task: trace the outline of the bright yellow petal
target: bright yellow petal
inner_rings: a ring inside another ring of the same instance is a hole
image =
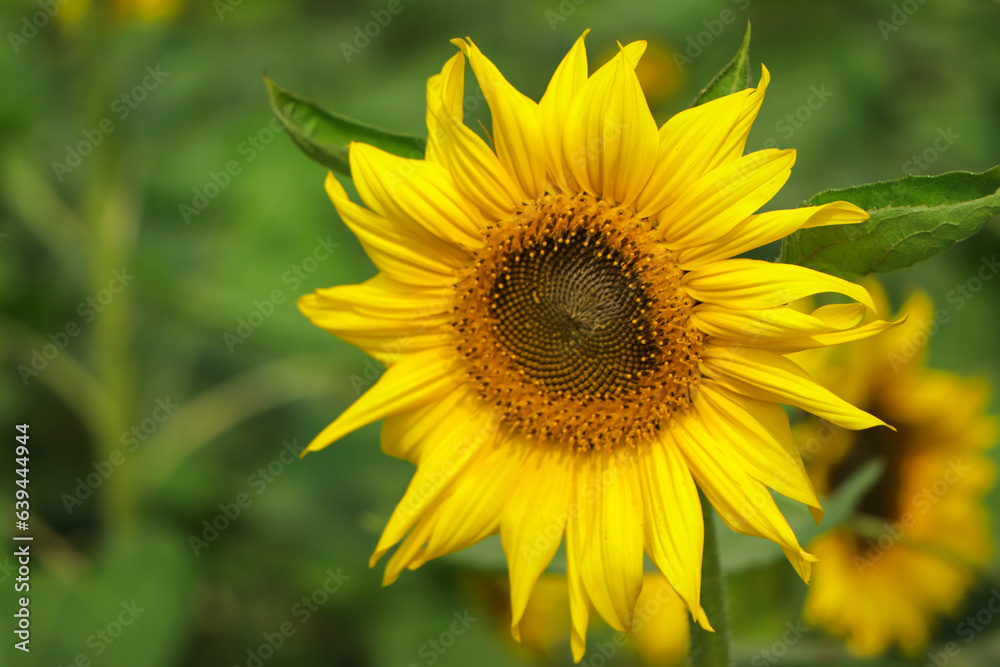
[[[673,420],[669,429],[671,435],[680,447],[699,487],[727,525],[738,533],[767,538],[779,545],[802,578],[808,583],[811,564],[816,559],[801,548],[794,534],[765,486],[751,477],[740,467],[733,464],[728,448],[722,443],[697,419]]]
[[[762,68],[762,77],[758,87],[731,94],[681,112],[669,119],[660,129],[658,135],[658,153],[654,170],[638,201],[639,215],[658,217],[660,213],[705,174],[742,155],[750,128],[760,108],[769,80],[767,68]]]
[[[351,432],[389,415],[432,402],[445,395],[455,384],[455,378],[460,376],[459,359],[451,349],[434,348],[405,356],[386,370],[376,383],[312,440],[305,452],[320,450]]]
[[[801,298],[820,293],[829,292],[843,294],[874,309],[874,303],[867,291],[861,286],[833,276],[800,266],[737,258],[714,263],[685,274],[682,279],[682,284],[690,296],[696,300],[736,309],[761,309],[784,305]]]
[[[544,193],[546,183],[545,156],[537,103],[515,89],[470,40],[452,40],[467,56],[491,111],[493,122],[493,137],[497,155],[511,177],[517,181],[527,199],[539,197]]]
[[[463,392],[455,391],[433,403],[385,417],[380,437],[382,451],[391,456],[417,463],[421,460],[426,452],[431,449],[439,436],[435,434],[460,407],[460,402],[467,397]]]
[[[425,512],[449,487],[454,479],[463,471],[478,451],[494,442],[497,436],[497,425],[491,415],[482,413],[473,407],[463,408],[460,403],[448,420],[439,422],[430,428],[427,443],[421,453],[418,467],[403,497],[397,505],[385,527],[370,561],[371,566],[393,545],[403,538]]]
[[[713,436],[727,445],[738,465],[755,479],[787,497],[807,505],[818,523],[824,515],[812,484],[806,472],[791,430],[786,413],[778,404],[735,394],[706,381],[700,386],[695,406],[704,424],[710,425]]]
[[[790,307],[778,307],[760,310],[736,310],[712,304],[698,304],[692,315],[692,321],[697,328],[717,340],[710,341],[717,346],[732,346],[735,342],[784,354],[807,349],[839,344],[869,337],[896,326],[899,322],[876,321],[858,325],[867,308],[862,304],[850,304],[834,304],[818,309],[809,315]]]
[[[568,120],[569,111],[574,97],[582,89],[588,78],[587,56],[584,41],[590,30],[586,29],[557,68],[539,104],[539,116],[549,173],[557,186],[564,192],[575,192],[580,189],[566,161],[563,145],[563,130]]]
[[[602,617],[615,629],[627,631],[630,626],[635,603],[641,589],[643,570],[643,509],[638,466],[634,459],[599,452],[594,454],[579,454],[577,460],[576,505],[569,521],[568,531],[576,531],[576,539],[582,546],[580,573],[589,598]]]
[[[869,217],[867,212],[847,202],[832,202],[820,206],[774,211],[750,216],[735,226],[723,237],[712,243],[681,249],[677,254],[678,265],[688,271],[716,261],[730,258],[750,250],[784,238],[798,229],[820,226],[860,223]]]
[[[454,334],[450,330],[449,293],[438,289],[420,288],[395,281],[383,273],[360,285],[345,285],[321,289],[312,294],[303,295],[297,302],[300,310],[312,323],[357,346],[387,366],[392,365],[403,355],[430,348],[446,346],[454,340]]]
[[[432,76],[428,79],[426,98],[427,104],[426,121],[428,129],[428,139],[425,151],[425,159],[434,162],[441,162],[440,146],[444,138],[440,118],[446,118],[456,124],[462,124],[464,115],[464,82],[465,60],[463,54],[459,52],[445,63],[440,74]]]
[[[794,406],[810,412],[844,428],[859,429],[886,425],[883,421],[848,403],[814,381],[806,372],[793,362],[780,355],[768,351],[749,348],[710,348],[704,350],[702,354],[702,372],[716,379],[719,385],[743,395]]]
[[[462,121],[462,108],[461,89],[457,101],[447,98],[448,90],[443,84],[428,90],[428,126],[433,140],[435,160],[448,168],[459,191],[479,208],[488,219],[495,220],[503,219],[512,213],[521,202],[523,196],[493,150]],[[458,62],[453,67],[464,73],[464,56],[460,51],[449,63]],[[457,74],[452,74],[447,80],[461,79]]]
[[[787,181],[795,160],[795,152],[791,150],[768,149],[752,153],[722,165],[692,184],[658,216],[659,225],[657,232],[671,248],[682,248],[712,243],[730,231],[771,199]]]
[[[520,622],[527,606],[534,585],[551,560],[562,540],[572,488],[572,452],[535,446],[522,467],[506,501],[501,522],[501,537],[509,568],[511,593],[512,635],[520,641]]]
[[[350,201],[342,185],[330,171],[326,180],[326,191],[345,224],[357,237],[368,255],[379,270],[402,282],[418,285],[442,285],[454,282],[456,273],[467,261],[467,254],[452,244],[442,242],[425,234],[415,233],[411,228],[396,223]]]
[[[645,518],[644,533],[645,551],[684,601],[691,613],[707,629],[711,628],[700,607],[701,574],[704,539],[704,526],[699,497],[689,469],[675,443],[665,433],[663,439],[647,443],[640,453],[641,483]]]
[[[580,520],[572,516],[567,520],[566,547],[567,569],[567,580],[569,592],[569,602],[572,626],[571,637],[571,646],[574,662],[579,663],[584,655],[586,647],[586,635],[589,621],[590,607],[590,602],[582,576],[582,555],[585,548],[584,532],[580,528]],[[579,475],[574,475],[574,483],[579,479]]]
[[[522,442],[512,442],[502,438],[482,449],[451,485],[423,515],[433,526],[426,548],[419,557],[406,566],[412,569],[428,561],[467,547],[496,532],[515,478],[528,451]]]
[[[406,224],[416,233],[421,233],[473,250],[482,246],[482,233],[485,223],[479,210],[458,191],[449,172],[438,163],[402,158],[365,144],[352,142],[348,148],[352,176],[359,194],[367,206],[381,216]]]
[[[657,148],[657,129],[634,71],[634,61],[629,59],[632,52],[621,48],[618,55],[592,75],[574,99],[564,131],[564,147],[570,169],[582,189],[594,196],[600,196],[614,204],[631,205],[645,185],[654,166]]]
[[[433,527],[433,523],[426,521],[419,521],[412,531],[406,535],[399,547],[390,558],[386,566],[383,576],[382,585],[389,586],[397,580],[401,572],[423,552],[428,538]],[[373,555],[372,564],[377,559]]]

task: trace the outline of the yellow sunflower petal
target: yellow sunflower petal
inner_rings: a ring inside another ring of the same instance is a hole
[[[312,323],[357,346],[386,365],[391,365],[402,355],[448,344],[454,337],[449,328],[450,315],[447,294],[439,289],[423,289],[393,280],[384,274],[379,275],[360,285],[347,285],[324,289],[300,297],[297,303],[300,310]]]
[[[428,139],[425,151],[425,159],[434,162],[441,161],[440,146],[445,137],[441,125],[440,118],[445,118],[457,124],[462,124],[464,116],[464,80],[465,62],[464,55],[460,52],[447,61],[440,74],[432,76],[428,79],[426,98],[427,103],[426,122],[428,130]]]
[[[795,160],[795,151],[789,150],[768,149],[752,153],[727,163],[711,171],[689,187],[659,215],[660,226],[656,229],[670,248],[682,248],[710,243],[720,238],[757,210],[777,193],[788,179]]]
[[[345,224],[354,233],[377,268],[400,281],[417,285],[440,285],[453,282],[457,271],[467,260],[467,254],[455,246],[413,231],[405,226],[397,224],[350,201],[342,185],[330,171],[326,180],[326,191]]]
[[[423,233],[442,240],[454,240],[454,244],[472,249],[482,246],[481,233],[485,225],[482,215],[476,207],[459,193],[449,172],[438,163],[402,158],[365,144],[352,142],[349,147],[349,157],[352,177],[359,193],[366,205],[381,216],[407,224],[415,233]]]
[[[491,415],[485,415],[472,409],[458,409],[449,420],[433,424],[429,429],[428,446],[422,451],[418,467],[405,492],[386,525],[370,561],[371,566],[394,544],[404,537],[429,507],[448,489],[452,482],[466,467],[475,454],[495,440],[497,428]]]
[[[744,341],[756,347],[766,346],[771,340],[810,336],[856,326],[864,316],[867,308],[862,303],[836,304],[841,321],[829,322],[815,313],[810,314],[785,306],[756,310],[737,310],[709,303],[702,303],[695,307],[692,318],[696,327],[710,336]]]
[[[674,442],[665,434],[663,439],[650,442],[639,455],[640,465],[643,475],[641,484],[645,516],[644,539],[646,552],[683,600],[695,618],[701,620],[700,594],[704,531],[703,519],[698,493],[689,469]],[[706,618],[702,623],[705,628],[711,629]]]
[[[320,450],[351,432],[389,415],[433,401],[446,394],[454,384],[454,378],[459,372],[457,365],[458,359],[452,350],[435,348],[405,356],[385,371],[376,384],[372,387],[312,440],[305,452]]]
[[[487,144],[462,122],[462,102],[460,89],[457,104],[446,96],[449,90],[442,85],[428,91],[428,120],[429,132],[433,132],[436,160],[448,168],[459,191],[472,202],[490,219],[502,219],[512,213],[521,202],[522,194],[494,152]],[[456,62],[464,73],[464,56],[460,51],[449,63]],[[459,77],[452,75],[449,81]],[[434,127],[430,130],[432,118]]]
[[[739,223],[716,242],[682,249],[677,254],[678,265],[687,270],[694,269],[709,263],[730,258],[750,250],[784,238],[798,229],[820,226],[860,223],[869,217],[867,212],[847,202],[833,202],[819,206],[774,211],[753,215]]]
[[[634,71],[633,52],[621,47],[619,54],[593,74],[575,97],[564,130],[564,148],[570,169],[582,189],[594,196],[601,196],[614,204],[631,205],[645,185],[654,166],[657,147],[657,129]]]
[[[883,421],[848,403],[817,383],[800,367],[783,356],[764,350],[749,348],[737,349],[715,347],[704,350],[702,354],[702,367],[705,374],[715,379],[720,386],[750,397],[792,405],[812,413],[840,426],[851,429],[861,429],[877,426],[887,426]]]
[[[493,122],[493,137],[497,155],[511,177],[517,181],[526,198],[538,197],[544,192],[546,181],[544,147],[537,103],[516,90],[503,76],[490,60],[486,58],[470,38],[452,40],[467,56],[491,111]]]
[[[421,321],[425,318],[436,318],[450,309],[450,289],[438,287],[420,287],[400,282],[385,274],[379,274],[363,283],[355,285],[342,285],[329,288],[320,288],[314,293],[321,299],[349,308],[358,313],[378,318]]]
[[[416,408],[386,417],[381,431],[380,442],[382,450],[391,456],[417,463],[423,458],[425,452],[432,448],[430,443],[435,443],[435,431],[455,415],[465,394],[455,391],[429,405]]]
[[[806,471],[794,439],[785,411],[777,404],[751,398],[730,392],[706,381],[700,388],[695,406],[704,423],[712,425],[712,433],[720,441],[724,442],[741,467],[755,479],[787,497],[807,505],[818,525],[824,513]]]
[[[716,262],[685,274],[681,281],[690,296],[696,300],[741,310],[770,308],[787,304],[803,297],[826,292],[843,294],[874,310],[875,305],[867,291],[861,286],[833,276],[800,266],[737,258]]]
[[[734,310],[712,304],[701,304],[695,308],[692,318],[694,325],[713,338],[728,339],[711,341],[718,346],[731,346],[738,343],[771,350],[782,354],[854,341],[869,337],[896,326],[900,323],[879,320],[858,325],[866,310],[864,304],[832,304],[809,314],[798,311],[790,307],[778,307],[761,310]]]
[[[420,520],[410,533],[406,535],[399,547],[393,554],[386,566],[382,582],[382,586],[389,586],[397,580],[403,569],[416,559],[425,548],[426,542],[434,526],[430,521]]]
[[[523,443],[500,439],[490,447],[480,451],[446,491],[424,515],[434,524],[425,551],[407,567],[417,567],[427,561],[467,547],[498,531],[506,500],[510,497],[512,484],[528,451]]]
[[[584,532],[578,529],[578,521],[571,516],[567,522],[566,545],[567,571],[567,578],[572,629],[571,634],[571,646],[574,662],[579,663],[585,653],[586,645],[586,634],[589,622],[590,608],[590,601],[583,580],[581,569],[582,554],[585,547],[584,542]],[[578,476],[574,475],[573,480],[574,484]]]
[[[681,449],[699,487],[727,525],[735,531],[747,535],[764,537],[778,544],[805,582],[809,581],[811,565],[816,559],[802,549],[791,529],[764,485],[753,478],[738,466],[732,465],[728,450],[697,418],[673,421],[669,430]]]
[[[576,531],[578,544],[582,544],[580,575],[592,603],[604,619],[614,628],[626,632],[630,626],[635,603],[641,589],[643,573],[643,510],[638,467],[635,460],[609,455],[582,455],[577,459],[576,505],[568,526],[568,531]]]
[[[578,192],[578,185],[569,167],[563,146],[563,129],[567,123],[569,111],[573,98],[582,89],[588,78],[587,56],[584,41],[590,30],[586,29],[557,68],[539,104],[539,116],[548,169],[556,185],[564,192]]]
[[[536,581],[548,565],[562,540],[572,488],[567,470],[572,464],[572,452],[535,447],[521,469],[518,479],[511,489],[501,520],[501,537],[509,569],[510,579],[512,623],[511,628],[513,636],[520,642],[520,624]]]
[[[697,180],[710,171],[742,155],[750,127],[760,108],[769,80],[769,72],[764,67],[759,87],[731,94],[681,112],[669,119],[660,129],[658,135],[658,153],[654,170],[638,200],[639,216],[656,216]]]

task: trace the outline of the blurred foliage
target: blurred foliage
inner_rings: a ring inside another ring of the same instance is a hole
[[[6,92],[0,103],[0,356],[0,409],[4,424],[31,424],[33,652],[21,655],[4,639],[5,665],[68,665],[81,656],[97,665],[456,665],[515,665],[524,661],[486,603],[466,591],[459,578],[462,561],[433,563],[384,590],[367,561],[379,531],[405,488],[412,467],[380,454],[376,425],[355,433],[333,448],[301,461],[293,456],[381,372],[372,360],[307,323],[293,305],[298,296],[320,287],[365,280],[375,271],[325,198],[322,169],[304,158],[272,118],[261,76],[266,71],[292,91],[375,126],[423,136],[425,82],[455,50],[448,39],[469,34],[519,89],[537,100],[564,52],[587,26],[593,67],[616,52],[615,40],[648,39],[653,43],[642,69],[658,121],[685,107],[741,43],[747,18],[754,25],[753,74],[764,61],[774,77],[747,150],[776,146],[801,149],[791,180],[769,208],[792,207],[820,190],[919,173],[986,170],[1000,154],[1000,4],[986,1],[797,3],[786,0],[463,2],[453,0],[284,3],[72,0],[1,5],[6,45],[0,68]],[[1000,281],[978,280],[977,272],[1000,248],[996,219],[973,239],[917,267],[885,276],[896,305],[913,286],[927,290],[945,314],[932,335],[931,364],[1000,381],[995,332],[1000,328]],[[731,577],[733,624],[740,665],[762,656],[798,617],[805,590],[786,563],[773,563]],[[786,665],[921,665],[928,657],[857,661],[817,628],[787,650]],[[942,622],[932,652],[955,640],[958,620],[983,608],[997,583],[997,560],[953,621]],[[1000,661],[1000,631],[990,625],[949,664],[982,665]],[[442,654],[434,648],[465,609],[476,619]],[[0,555],[0,584],[11,587],[10,552]],[[114,639],[115,625],[130,603],[134,616]],[[472,124],[488,117],[483,104],[470,113]],[[9,508],[13,486],[2,485],[0,499]],[[742,550],[759,549],[757,539],[741,538]],[[14,596],[0,596],[7,619]],[[621,654],[614,664],[635,664],[634,656]],[[568,646],[554,661],[570,663]]]

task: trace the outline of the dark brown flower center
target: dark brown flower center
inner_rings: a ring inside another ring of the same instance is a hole
[[[548,195],[524,207],[515,217],[491,230],[475,264],[460,277],[454,324],[460,338],[459,350],[468,361],[470,379],[482,397],[500,409],[507,424],[529,438],[552,439],[595,448],[652,437],[665,419],[690,405],[690,391],[701,376],[697,368],[702,336],[689,324],[692,302],[680,287],[681,270],[673,263],[669,251],[650,237],[646,221],[633,218],[630,211],[587,196]]]

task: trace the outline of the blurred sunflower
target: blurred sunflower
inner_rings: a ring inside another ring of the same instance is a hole
[[[686,607],[667,580],[659,572],[647,572],[644,576],[642,591],[637,601],[631,635],[615,634],[597,645],[597,650],[609,661],[622,650],[637,654],[643,663],[663,667],[684,665],[689,649],[689,630]],[[521,652],[528,659],[534,658],[540,662],[553,662],[555,649],[568,633],[571,623],[565,600],[568,594],[567,577],[545,573],[537,581],[523,616],[520,641]],[[498,624],[510,622],[510,609],[506,599],[508,592],[506,584],[496,578],[480,576],[469,582]]]
[[[313,322],[384,361],[389,367],[377,383],[313,440],[311,452],[383,417],[382,445],[386,452],[419,466],[376,547],[372,563],[402,540],[386,567],[385,581],[499,531],[511,577],[512,632],[516,638],[531,589],[566,535],[573,654],[582,658],[591,603],[613,628],[627,630],[643,583],[643,553],[648,553],[701,625],[711,627],[699,601],[704,525],[697,484],[731,529],[776,541],[806,581],[814,558],[803,550],[764,485],[822,513],[779,403],[798,406],[850,429],[883,424],[817,384],[783,353],[862,338],[890,326],[884,322],[859,324],[871,297],[863,287],[807,268],[732,257],[803,227],[862,222],[867,213],[845,202],[754,215],[786,182],[796,154],[789,149],[742,153],[769,79],[765,68],[760,85],[676,114],[658,130],[633,71],[645,42],[631,43],[589,77],[582,36],[557,69],[539,104],[518,93],[470,40],[454,40],[460,51],[427,83],[427,159],[404,159],[362,143],[350,144],[351,175],[366,208],[353,203],[331,173],[327,193],[381,273],[364,284],[323,289],[299,299],[300,308]],[[465,57],[492,111],[492,147],[463,123]],[[787,304],[819,292],[838,292],[861,303],[825,307],[804,315]]]
[[[936,614],[953,612],[987,558],[986,516],[980,502],[992,479],[992,467],[980,454],[997,439],[997,419],[984,415],[988,392],[984,382],[964,379],[950,373],[925,369],[923,361],[930,328],[936,326],[934,309],[925,294],[916,294],[902,308],[905,324],[878,337],[829,354],[826,349],[803,353],[798,360],[828,382],[840,396],[886,418],[899,429],[854,433],[812,421],[803,430],[810,476],[820,493],[830,493],[868,461],[880,457],[886,465],[881,477],[859,502],[853,524],[818,537],[809,547],[820,558],[806,604],[806,619],[844,637],[853,651],[867,656],[881,653],[897,642],[908,653],[916,653],[926,644]],[[877,286],[870,288],[881,307],[886,303]]]

